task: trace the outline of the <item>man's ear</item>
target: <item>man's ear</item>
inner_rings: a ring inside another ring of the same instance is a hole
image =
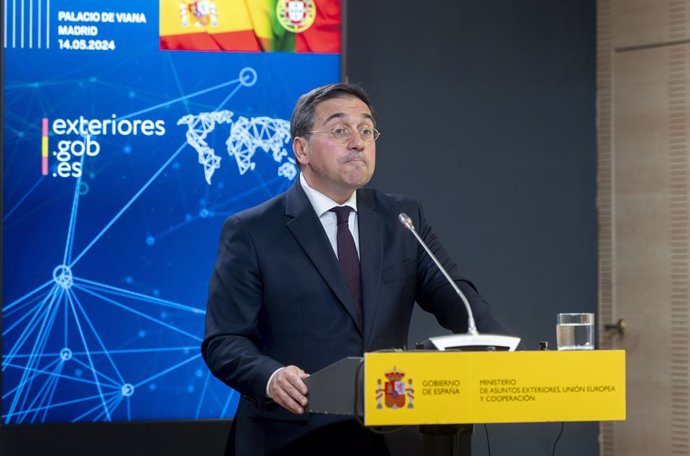
[[[306,165],[309,161],[309,157],[310,147],[307,139],[303,137],[295,137],[293,140],[293,144],[292,146],[294,155],[296,159],[301,165]]]

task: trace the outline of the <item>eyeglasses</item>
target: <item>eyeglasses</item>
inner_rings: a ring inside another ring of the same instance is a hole
[[[330,134],[338,141],[342,143],[348,142],[354,136],[354,130],[346,126],[339,126],[326,131],[309,131],[309,133],[319,133]],[[356,130],[363,141],[370,143],[376,141],[380,135],[379,131],[372,127],[362,127]]]

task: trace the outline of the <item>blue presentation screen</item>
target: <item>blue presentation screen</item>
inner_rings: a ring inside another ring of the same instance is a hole
[[[238,394],[208,374],[200,354],[208,280],[212,270],[224,218],[284,191],[296,181],[297,169],[291,150],[288,118],[299,95],[314,87],[340,79],[340,4],[336,1],[269,1],[16,0],[4,3],[4,51],[2,266],[2,423],[9,424],[56,422],[221,418],[234,416]]]

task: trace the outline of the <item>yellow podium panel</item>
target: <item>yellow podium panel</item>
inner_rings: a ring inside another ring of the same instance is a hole
[[[625,351],[588,351],[490,352],[382,352],[365,354],[364,400],[365,404],[365,424],[370,426],[385,425],[540,422],[559,421],[593,421],[626,420]]]

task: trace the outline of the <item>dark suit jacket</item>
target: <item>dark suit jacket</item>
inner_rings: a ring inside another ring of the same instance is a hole
[[[221,237],[217,262],[210,281],[205,334],[201,352],[212,373],[242,395],[236,419],[237,428],[236,455],[272,454],[273,450],[342,419],[317,415],[292,415],[266,398],[266,385],[272,373],[282,366],[295,364],[310,374],[346,356],[361,356],[365,351],[405,347],[414,302],[435,315],[441,325],[455,332],[467,331],[467,314],[461,301],[416,240],[398,221],[398,213],[405,212],[411,217],[418,231],[467,295],[480,331],[501,329],[500,324],[493,319],[486,304],[469,282],[461,278],[428,224],[417,201],[406,196],[386,194],[370,189],[359,189],[357,193],[363,311],[363,324],[358,320],[353,300],[341,275],[337,259],[318,218],[298,181],[289,191],[258,206],[239,213],[226,220]]]

